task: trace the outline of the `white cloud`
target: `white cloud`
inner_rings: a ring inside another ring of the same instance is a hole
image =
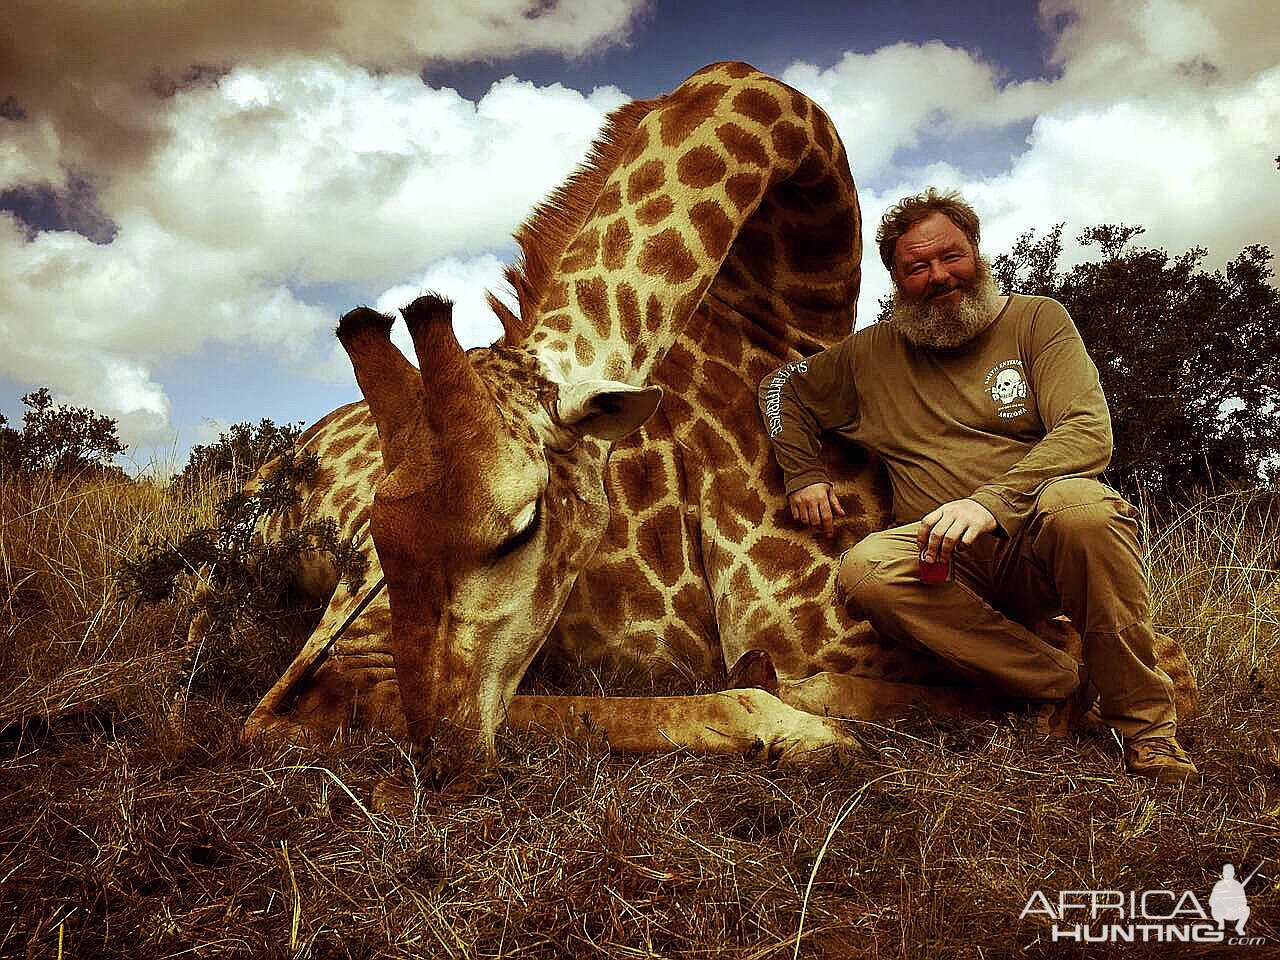
[[[876,177],[888,167],[897,151],[917,145],[924,134],[956,134],[980,127],[999,127],[1034,113],[1038,84],[1023,84],[1002,88],[999,69],[963,50],[937,42],[922,44],[898,43],[867,54],[846,53],[836,65],[824,70],[805,62],[793,63],[781,77],[822,105],[840,131],[858,178]]]
[[[541,88],[510,77],[499,82],[476,104],[449,89],[433,90],[411,76],[377,76],[329,61],[279,64],[268,70],[237,70],[214,87],[179,94],[167,144],[144,168],[119,178],[103,196],[107,208],[125,225],[133,214],[213,248],[254,252],[257,272],[307,283],[335,278],[383,285],[443,256],[475,253],[504,243],[535,202],[560,181],[584,153],[607,111],[626,100],[615,88],[602,88],[586,95],[555,85]]]
[[[296,368],[349,382],[349,366],[330,339],[334,310],[307,305],[290,291],[315,283],[369,291],[380,308],[396,309],[427,288],[457,299],[455,327],[464,346],[490,342],[499,330],[481,299],[484,288],[502,290],[499,256],[520,220],[582,157],[606,112],[625,98],[612,86],[587,93],[506,78],[478,102],[421,84],[416,71],[423,61],[549,49],[573,55],[622,38],[641,2],[569,0],[538,5],[541,15],[525,19],[526,0],[340,4],[337,0],[260,2],[134,0],[90,5],[14,0],[9,41],[0,36],[0,89],[15,92],[30,118],[1,122],[0,187],[45,179],[60,184],[69,167],[100,175],[100,204],[120,229],[113,243],[98,246],[73,233],[44,233],[31,242],[10,218],[0,216],[0,373],[121,418],[121,436],[131,443],[163,437],[170,417],[167,386],[155,374],[164,361],[219,343],[249,345]],[[1042,17],[1054,25],[1055,78],[1009,84],[996,65],[943,43],[895,44],[869,54],[847,54],[828,70],[798,61],[782,77],[822,103],[838,125],[859,179],[889,186],[861,193],[867,232],[862,318],[869,321],[888,283],[870,238],[886,205],[931,183],[962,188],[983,214],[986,252],[1006,250],[1020,232],[1068,221],[1067,236],[1097,222],[1146,225],[1143,241],[1179,251],[1203,243],[1218,263],[1255,241],[1280,249],[1280,176],[1273,161],[1280,142],[1280,79],[1273,39],[1280,34],[1280,6],[1230,0],[1043,0]],[[1031,121],[1029,140],[1004,171],[986,177],[940,163],[909,170],[895,166],[903,152],[932,139],[993,133],[1016,121]],[[191,63],[224,64],[217,84],[203,79],[158,99],[147,85],[158,76],[180,77]]]
[[[5,30],[0,32],[0,90],[17,100],[41,130],[53,133],[62,167],[86,167],[102,174],[143,160],[162,139],[166,105],[155,93],[209,75],[192,65],[212,65],[213,72],[240,64],[264,66],[292,59],[333,57],[347,63],[413,75],[424,63],[478,60],[543,50],[576,57],[624,39],[636,14],[647,6],[647,0],[445,0],[273,0],[268,4],[257,0],[116,0],[88,3],[65,0],[5,0]],[[59,167],[49,164],[44,172],[56,181]]]
[[[1234,257],[1247,244],[1261,242],[1280,252],[1280,179],[1273,160],[1280,137],[1280,71],[1278,67],[1241,89],[1211,100],[1178,96],[1122,101],[1103,107],[1055,111],[1037,120],[1027,150],[1007,174],[973,185],[970,192],[996,222],[991,239],[1007,246],[1027,226],[1047,227],[1060,220],[1068,221],[1068,233],[1103,221],[1146,226],[1143,242],[1166,246],[1175,254],[1195,245],[1207,247],[1212,264]]]
[[[1062,70],[1061,87],[1076,97],[1114,98],[1118,95],[1142,96],[1178,85],[1244,82],[1276,65],[1276,38],[1280,33],[1280,6],[1247,0],[1041,0],[1041,20],[1048,26],[1063,25],[1056,37],[1052,59]]]
[[[863,324],[875,317],[877,299],[890,289],[872,240],[881,213],[900,198],[930,185],[960,189],[983,215],[983,243],[988,255],[1007,250],[1027,228],[1043,233],[1060,221],[1066,221],[1064,265],[1097,255],[1070,242],[1081,229],[1103,222],[1142,225],[1148,229],[1139,242],[1179,252],[1198,245],[1209,248],[1209,265],[1218,266],[1255,242],[1280,252],[1280,178],[1274,160],[1280,141],[1280,67],[1273,40],[1280,32],[1280,8],[1227,2],[1049,0],[1041,5],[1044,22],[1062,27],[1054,46],[1059,78],[1001,87],[997,72],[965,52],[936,44],[894,45],[867,56],[849,55],[825,72],[801,62],[788,70],[785,78],[822,102],[839,127],[858,178],[892,182],[887,189],[862,192],[865,227],[864,285],[860,313]],[[925,132],[941,137],[973,131],[992,133],[1018,117],[1034,120],[1025,147],[1003,172],[983,177],[941,162],[906,170],[890,163],[897,150],[917,144]]]
[[[168,427],[162,388],[149,377],[161,360],[197,352],[208,343],[246,343],[320,376],[350,379],[345,360],[333,354],[331,311],[301,302],[290,289],[320,282],[376,290],[412,277],[411,285],[446,292],[458,301],[459,336],[469,345],[492,341],[498,329],[482,299],[485,286],[501,291],[501,265],[491,251],[512,248],[510,235],[533,206],[579,163],[608,111],[626,99],[611,86],[585,95],[556,85],[541,88],[510,77],[499,82],[477,103],[423,85],[416,77],[381,75],[329,61],[281,63],[269,69],[237,69],[213,87],[182,91],[174,97],[165,145],[144,163],[119,171],[99,202],[120,229],[112,244],[94,244],[74,232],[41,233],[30,243],[8,218],[0,235],[0,265],[9,281],[0,290],[0,331],[16,344],[0,356],[0,372],[24,382],[46,383],[121,420],[122,436],[131,442],[157,439]],[[128,362],[133,379],[107,374]]]

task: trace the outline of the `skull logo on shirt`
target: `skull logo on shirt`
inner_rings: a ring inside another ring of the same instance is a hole
[[[1017,369],[1007,368],[999,372],[991,389],[992,398],[1003,406],[1026,397],[1028,387]]]
[[[1012,359],[996,365],[986,377],[985,385],[993,402],[995,403],[997,416],[1002,419],[1009,419],[1018,417],[1029,412],[1029,385],[1024,375],[1022,360]]]

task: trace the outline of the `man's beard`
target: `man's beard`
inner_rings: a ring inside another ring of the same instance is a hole
[[[989,261],[978,255],[974,279],[960,287],[960,299],[954,304],[905,300],[895,285],[886,322],[917,346],[935,349],[955,348],[969,341],[984,329],[994,318],[998,291],[993,280]]]

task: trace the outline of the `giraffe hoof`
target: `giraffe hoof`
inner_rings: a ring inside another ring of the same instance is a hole
[[[761,689],[774,696],[778,696],[780,687],[777,675],[768,652],[757,649],[748,651],[735,663],[728,675],[728,689]]]

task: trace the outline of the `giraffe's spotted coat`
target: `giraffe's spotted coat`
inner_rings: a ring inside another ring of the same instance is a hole
[[[519,234],[522,262],[509,272],[520,314],[502,313],[506,334],[497,346],[470,352],[469,363],[494,397],[502,428],[473,452],[435,448],[428,433],[423,471],[502,493],[482,471],[499,469],[509,450],[545,463],[538,559],[467,580],[482,585],[525,598],[521,622],[546,623],[542,634],[519,641],[571,663],[638,663],[659,672],[674,668],[711,680],[750,649],[765,649],[784,678],[798,679],[827,671],[922,683],[948,679],[946,668],[920,648],[888,643],[834,602],[838,556],[887,519],[888,490],[881,471],[856,450],[830,448],[827,466],[848,513],[830,541],[813,537],[793,522],[756,406],[755,385],[773,369],[837,341],[851,330],[860,276],[861,219],[843,148],[826,114],[797,92],[743,63],[705,67],[669,96],[618,110],[585,166],[537,210]],[[326,732],[355,721],[404,731],[392,659],[386,596],[371,604],[285,720],[274,717],[272,703],[356,602],[338,589],[312,641],[254,714],[260,727],[284,721]],[[368,531],[374,488],[384,478],[377,433],[367,407],[361,403],[335,412],[307,431],[299,443],[317,453],[325,469],[300,506],[271,521],[270,535],[310,515],[333,516],[344,532]],[[637,433],[609,444],[556,434],[556,398],[574,383],[600,379],[662,386],[662,406]],[[472,549],[457,524],[433,527],[410,509],[411,498],[387,502],[378,523],[398,569],[457,568],[456,544]],[[509,644],[510,621],[480,609],[467,613],[477,645]],[[423,651],[460,675],[474,669],[466,649]],[[448,405],[449,382],[430,382],[423,403]],[[434,490],[462,511],[476,498],[444,486]],[[593,475],[603,494],[597,506],[581,484]],[[365,535],[375,581],[382,560]]]

